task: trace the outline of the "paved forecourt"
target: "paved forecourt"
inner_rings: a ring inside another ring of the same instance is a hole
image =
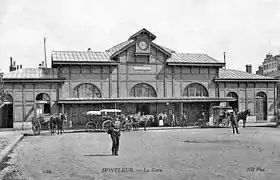
[[[244,129],[240,128],[241,135],[231,134],[231,129],[194,129],[142,131],[136,132],[123,132],[121,139],[120,156],[111,156],[111,143],[109,135],[102,133],[68,133],[61,136],[55,135],[51,136],[46,132],[39,136],[26,136],[15,149],[13,153],[13,162],[18,169],[14,173],[8,176],[18,176],[16,173],[20,172],[22,177],[29,179],[95,179],[146,179],[201,179],[205,180],[244,179],[280,179],[279,166],[280,159],[279,144],[280,130],[272,128],[253,128],[249,127]]]

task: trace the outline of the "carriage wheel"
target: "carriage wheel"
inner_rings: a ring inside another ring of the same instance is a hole
[[[126,124],[124,126],[125,131],[131,131],[132,129],[132,124],[130,123]]]
[[[102,125],[102,129],[106,131],[109,130],[110,126],[111,128],[111,120],[107,120],[103,122]]]
[[[35,119],[32,125],[32,128],[34,135],[40,135],[41,128],[41,124],[39,120],[37,119]]]
[[[96,124],[94,122],[90,121],[86,124],[85,130],[87,131],[85,132],[94,131],[96,128]]]

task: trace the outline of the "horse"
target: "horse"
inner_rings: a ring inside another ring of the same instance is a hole
[[[131,123],[134,131],[140,130],[139,129],[140,124],[144,123],[144,129],[146,132],[146,127],[149,121],[151,121],[153,124],[155,117],[152,115],[142,115],[141,117],[140,113],[136,113],[138,114],[131,114],[127,116],[128,119]]]
[[[62,136],[63,127],[63,123],[66,122],[67,122],[67,114],[61,113],[58,115],[59,116],[55,115],[51,116],[50,120],[51,134],[54,134],[54,129],[55,125],[57,129],[57,133],[59,136],[59,132]]]
[[[141,113],[136,113],[138,114],[131,114],[127,115],[127,119],[132,125],[133,131],[137,131],[139,128],[139,124],[140,120],[139,122],[140,114]]]
[[[248,109],[244,110],[246,111],[242,111],[238,113],[237,112],[236,120],[238,125],[239,120],[241,120],[242,118],[243,122],[243,128],[245,128],[247,116],[249,115],[250,116],[251,111]]]
[[[144,122],[144,129],[146,132],[146,127],[148,122],[151,121],[151,123],[153,123],[155,119],[154,115],[144,115],[140,117],[140,121],[139,124],[142,122]]]

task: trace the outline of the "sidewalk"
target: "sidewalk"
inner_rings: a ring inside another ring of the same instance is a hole
[[[0,172],[8,166],[9,165],[5,163],[10,159],[7,157],[8,155],[20,141],[23,137],[23,135],[21,132],[13,131],[3,131],[1,132],[0,133]]]

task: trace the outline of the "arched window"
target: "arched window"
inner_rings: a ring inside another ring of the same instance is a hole
[[[227,95],[227,97],[231,97],[235,99],[238,99],[238,95],[234,92],[229,92]]]
[[[51,107],[50,98],[48,94],[44,93],[41,93],[36,96],[36,100],[37,108],[36,106],[37,111],[37,115],[44,114],[50,114],[51,112]]]
[[[185,88],[183,95],[183,96],[194,97],[207,97],[209,96],[208,93],[207,89],[202,85],[198,83],[193,83],[189,85]]]
[[[234,92],[229,92],[227,95],[227,97],[231,97],[235,99],[237,101],[229,102],[229,106],[231,107],[236,111],[238,111],[238,107],[239,109],[238,104],[238,95]]]
[[[266,99],[267,97],[265,93],[263,92],[258,92],[256,95],[257,98],[261,98]]]
[[[74,88],[73,92],[73,96],[77,98],[101,98],[101,93],[100,91],[95,85],[87,83],[83,83],[85,84],[78,85],[78,86]]]
[[[13,103],[13,99],[11,95],[9,94],[6,95],[4,100],[5,104],[12,104]]]
[[[153,87],[149,85],[144,83],[139,83],[141,84],[137,84],[131,89],[130,94],[131,97],[157,97],[156,91],[155,91]]]

